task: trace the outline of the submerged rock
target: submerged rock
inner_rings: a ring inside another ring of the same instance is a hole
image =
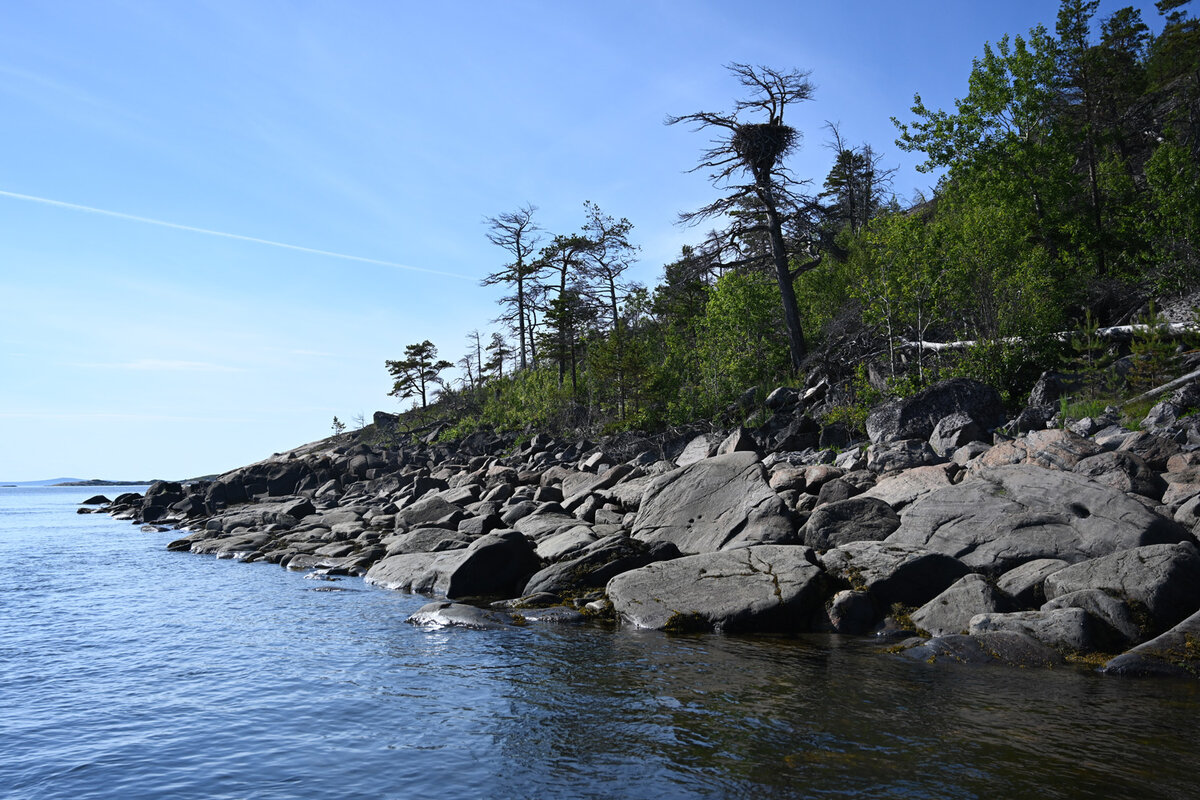
[[[910,640],[900,653],[906,657],[932,663],[947,661],[968,664],[998,664],[1020,667],[1048,667],[1061,664],[1065,661],[1058,652],[1024,633],[1009,631],[984,633],[979,636],[960,634],[937,637],[926,640]]]
[[[1062,608],[1020,612],[979,614],[970,620],[968,631],[972,636],[1000,632],[1020,633],[1031,637],[1046,645],[1062,652],[1077,652],[1084,653],[1106,649],[1108,638],[1105,631],[1090,613],[1079,607]]]
[[[407,618],[406,622],[424,627],[432,628],[459,627],[480,630],[493,630],[513,627],[519,621],[512,615],[504,612],[480,608],[464,604],[445,602],[433,602],[423,606]]]

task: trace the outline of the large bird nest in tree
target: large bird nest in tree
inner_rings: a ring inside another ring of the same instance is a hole
[[[793,146],[797,138],[796,129],[778,122],[742,124],[735,131],[731,142],[733,149],[742,161],[751,167],[756,174],[768,173]]]

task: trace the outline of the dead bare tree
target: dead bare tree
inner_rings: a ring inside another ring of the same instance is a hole
[[[727,67],[748,91],[748,97],[736,101],[732,113],[699,112],[666,118],[667,124],[692,123],[696,130],[715,129],[717,135],[692,171],[708,170],[713,185],[725,193],[721,198],[697,210],[679,215],[685,224],[729,216],[734,212],[757,208],[761,214],[732,214],[734,220],[719,238],[735,248],[739,240],[766,233],[769,244],[766,254],[749,253],[742,264],[758,264],[767,259],[774,268],[782,299],[793,372],[799,369],[807,348],[793,286],[795,278],[819,265],[822,258],[814,236],[785,237],[790,217],[802,216],[814,203],[797,190],[808,182],[795,179],[784,160],[800,144],[801,132],[783,122],[787,106],[812,98],[813,88],[806,71],[785,72],[762,66],[734,63]],[[741,266],[735,261],[724,266]]]

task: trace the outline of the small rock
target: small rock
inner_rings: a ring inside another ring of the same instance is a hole
[[[1006,612],[1011,610],[1011,601],[996,589],[991,586],[983,576],[976,574],[967,574],[910,615],[913,623],[933,636],[940,636],[967,632],[972,618],[980,614]]]

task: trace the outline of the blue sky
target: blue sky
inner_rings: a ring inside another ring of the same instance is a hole
[[[904,198],[932,183],[895,145],[891,115],[905,119],[915,91],[931,106],[946,107],[965,92],[967,75],[984,42],[1054,22],[1057,2],[807,2],[400,2],[5,0],[0,15],[0,481],[53,477],[180,478],[224,471],[329,434],[331,419],[398,409],[382,362],[428,337],[451,362],[466,354],[468,330],[491,330],[499,291],[478,284],[505,259],[485,238],[484,219],[532,202],[543,229],[566,234],[581,227],[585,199],[632,221],[642,257],[633,277],[652,285],[679,249],[700,233],[675,225],[676,213],[710,202],[714,193],[701,174],[687,174],[705,143],[705,135],[662,124],[665,115],[730,108],[739,88],[721,65],[738,62],[811,70],[816,98],[796,108],[788,120],[806,134],[793,171],[821,182],[831,163],[822,124],[835,120],[851,143],[869,142],[897,172],[895,188]],[[290,249],[187,229],[201,229],[321,251]],[[1154,30],[1161,28],[1151,2],[1136,3]],[[113,212],[125,217],[40,202],[31,197]],[[1125,4],[1103,2],[1101,17]]]

